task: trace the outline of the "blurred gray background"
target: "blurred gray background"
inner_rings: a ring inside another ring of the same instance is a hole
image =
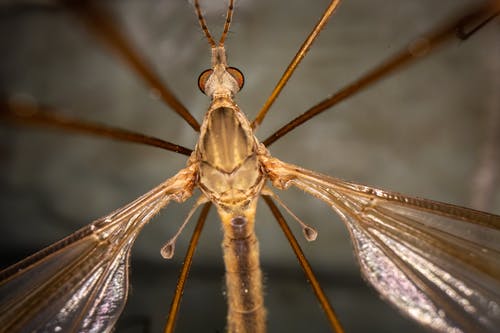
[[[454,39],[436,52],[297,129],[271,147],[271,153],[280,159],[340,178],[395,191],[500,213],[498,177],[499,125],[500,31],[497,19],[465,43]],[[0,125],[0,239],[2,267],[16,261],[138,197],[173,174],[186,163],[186,157],[154,148],[36,128]],[[192,148],[197,138],[193,130],[161,103],[134,73],[94,38],[79,22],[65,12],[32,5],[15,11],[0,1],[0,92],[52,106],[66,114],[156,136]],[[473,1],[392,0],[388,1],[345,0],[277,101],[257,135],[261,140],[290,120],[374,66],[437,23],[459,12]],[[247,80],[236,101],[252,119],[329,1],[237,0],[234,21],[226,46],[230,65],[241,69]],[[292,220],[291,225],[348,332],[424,332],[385,303],[361,279],[348,236],[339,218],[325,205],[296,190],[278,194],[299,217],[319,230],[318,241],[308,244],[300,236],[300,230]],[[111,9],[124,31],[159,74],[200,122],[209,102],[197,89],[196,78],[210,64],[210,50],[199,28],[191,4],[186,0],[102,0]],[[183,205],[171,204],[144,229],[133,250],[129,301],[116,332],[159,332],[163,327],[180,266],[195,221],[195,217],[178,241],[175,258],[167,262],[160,257],[159,248],[175,233],[194,200]],[[257,226],[265,280],[270,332],[329,332],[328,325],[288,245],[265,205],[260,203]],[[177,332],[223,332],[226,323],[220,226],[213,209],[197,250],[190,279],[182,303]],[[224,20],[226,1],[201,1],[211,29],[218,36]],[[40,5],[49,1],[23,1]]]

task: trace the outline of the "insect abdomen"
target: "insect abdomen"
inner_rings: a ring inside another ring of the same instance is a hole
[[[231,222],[225,225],[224,241],[223,242],[224,258],[226,269],[226,285],[229,311],[227,320],[228,332],[234,333],[236,332],[240,333],[247,332],[258,333],[265,332],[265,322],[266,312],[264,306],[262,287],[262,273],[260,269],[258,241],[253,228],[253,223],[251,223],[244,217],[239,216],[231,219]]]

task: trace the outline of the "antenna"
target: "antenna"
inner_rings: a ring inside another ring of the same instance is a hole
[[[208,41],[211,47],[213,48],[217,47],[216,43],[209,30],[206,24],[206,21],[201,10],[198,0],[194,0],[194,5],[200,26]],[[223,31],[221,37],[219,41],[218,46],[223,46],[229,30],[232,19],[234,8],[234,0],[229,0],[229,4],[227,9],[226,18]]]

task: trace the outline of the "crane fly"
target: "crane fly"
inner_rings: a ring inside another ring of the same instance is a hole
[[[155,145],[190,155],[186,166],[175,175],[131,203],[94,222],[55,244],[4,270],[0,286],[2,331],[107,331],[112,329],[124,306],[127,295],[129,256],[134,241],[144,225],[171,201],[184,202],[197,187],[202,193],[189,215],[200,205],[206,205],[201,216],[205,217],[210,203],[216,207],[224,229],[223,243],[228,299],[227,329],[231,332],[265,332],[266,314],[263,297],[258,245],[253,226],[257,201],[261,195],[279,221],[283,219],[273,202],[282,202],[273,192],[270,185],[280,189],[295,187],[327,203],[343,220],[349,232],[364,277],[383,297],[406,315],[423,325],[440,332],[494,331],[500,324],[500,241],[500,216],[356,184],[329,177],[282,161],[271,155],[266,147],[293,127],[286,127],[270,138],[259,142],[254,133],[280,89],[276,90],[254,122],[250,121],[232,99],[243,85],[243,75],[227,61],[224,44],[233,13],[233,0],[229,5],[222,36],[217,43],[208,30],[198,2],[194,1],[201,28],[211,47],[212,67],[200,75],[199,88],[212,99],[200,128],[200,137],[193,152],[188,149],[129,132],[100,127],[97,134]],[[77,124],[52,114],[50,108],[35,107],[20,103],[3,101],[2,106],[14,120],[39,123],[89,132],[98,128],[86,123]],[[123,53],[123,44],[102,20],[92,2],[61,1],[93,29],[100,30],[114,50]],[[424,43],[416,44],[411,52],[417,54],[437,45],[457,27],[455,23],[428,36]],[[159,94],[194,128],[199,129],[196,120],[162,87]],[[310,38],[312,42],[337,6],[339,1],[332,1]],[[324,302],[321,290],[315,289],[335,331],[342,330],[332,310]],[[156,89],[155,79],[129,55],[126,60]],[[168,258],[173,255],[176,236],[162,248],[162,255]],[[498,10],[498,1],[493,9],[484,5],[475,13],[483,17]],[[313,228],[301,223],[307,240],[313,240],[316,234]],[[278,87],[286,82],[297,63],[292,63]],[[409,62],[411,55],[401,58]]]

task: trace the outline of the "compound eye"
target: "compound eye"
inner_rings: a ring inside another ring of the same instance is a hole
[[[205,90],[206,86],[206,82],[213,72],[213,70],[211,69],[207,69],[200,74],[198,80],[198,86],[202,93],[206,94]]]
[[[240,91],[243,88],[244,84],[244,76],[242,72],[238,69],[234,67],[229,67],[225,70],[236,80]]]

